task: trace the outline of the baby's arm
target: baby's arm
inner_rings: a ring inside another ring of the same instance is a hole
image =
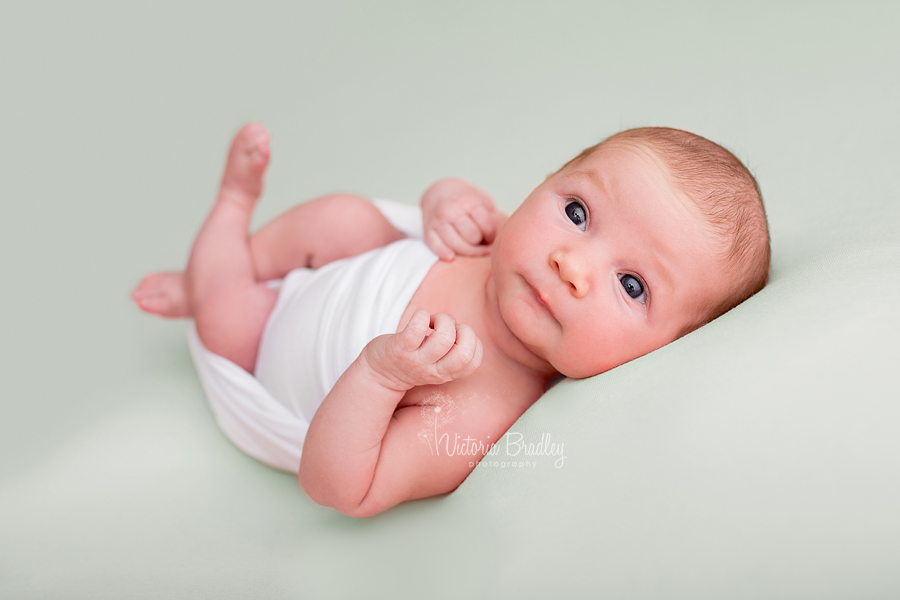
[[[375,337],[340,378],[317,411],[306,436],[298,476],[299,483],[313,500],[352,516],[370,516],[406,500],[434,495],[455,489],[471,470],[469,464],[481,456],[435,456],[419,437],[422,431],[421,406],[409,406],[396,410],[408,390],[418,386],[437,385],[468,376],[478,368],[482,355],[481,342],[469,326],[456,324],[452,317],[442,314],[430,315],[420,308],[402,332]],[[474,428],[475,435],[484,427],[483,423]],[[429,326],[435,327],[429,336]]]
[[[508,217],[497,210],[490,196],[479,188],[461,179],[449,178],[438,181],[427,189],[421,199],[426,244],[443,260],[452,260],[456,254],[467,256],[484,256],[490,253],[490,247],[496,235]]]

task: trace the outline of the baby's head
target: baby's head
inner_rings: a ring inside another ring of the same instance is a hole
[[[536,188],[508,221],[496,239],[491,265],[502,318],[524,346],[559,372],[570,377],[585,377],[606,371],[667,344],[723,314],[764,287],[768,279],[770,249],[766,217],[757,184],[745,166],[727,150],[699,136],[669,128],[645,128],[623,131],[582,152]]]

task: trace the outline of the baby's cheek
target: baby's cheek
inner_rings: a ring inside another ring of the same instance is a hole
[[[660,346],[650,337],[620,325],[618,326],[603,327],[596,329],[584,328],[569,349],[568,354],[573,357],[571,364],[572,371],[578,371],[578,378],[590,377],[603,373],[646,354]]]

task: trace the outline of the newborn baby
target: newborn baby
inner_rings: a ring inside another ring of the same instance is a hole
[[[241,128],[231,147],[218,196],[193,245],[186,272],[147,275],[132,295],[143,310],[166,317],[194,317],[196,331],[192,349],[205,389],[225,432],[251,432],[238,446],[273,465],[298,470],[299,483],[314,501],[353,516],[371,516],[400,502],[452,491],[464,480],[484,454],[560,375],[579,379],[596,375],[664,346],[722,314],[763,288],[768,279],[769,245],[765,212],[755,179],[730,152],[703,138],[677,129],[647,128],[624,131],[582,152],[539,185],[508,219],[497,211],[487,194],[460,180],[438,181],[422,198],[425,242],[410,240],[368,200],[347,194],[323,197],[291,209],[250,237],[248,228],[269,158],[269,135],[259,124]],[[324,317],[345,325],[347,339],[363,336],[329,380],[320,369],[305,375],[301,344],[311,324]],[[398,306],[367,296],[335,305],[311,295],[318,285],[367,279],[378,295],[388,288]],[[353,315],[334,314],[338,305],[378,314],[380,330],[351,325]],[[278,463],[256,440],[274,440],[275,453],[294,444],[299,463]],[[213,396],[222,393],[245,397],[242,409],[214,405]],[[442,451],[435,440],[465,441],[466,451]],[[307,379],[319,378],[322,392],[299,393]]]

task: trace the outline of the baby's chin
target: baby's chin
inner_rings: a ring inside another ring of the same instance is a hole
[[[563,367],[562,369],[556,368],[557,373],[567,378],[574,379],[586,379],[600,374],[603,372],[596,372],[586,369],[570,369]]]
[[[568,378],[575,379],[583,379],[592,377],[601,374],[614,368],[620,365],[610,365],[608,362],[601,359],[591,361],[555,359],[553,357],[547,362],[560,374]]]

